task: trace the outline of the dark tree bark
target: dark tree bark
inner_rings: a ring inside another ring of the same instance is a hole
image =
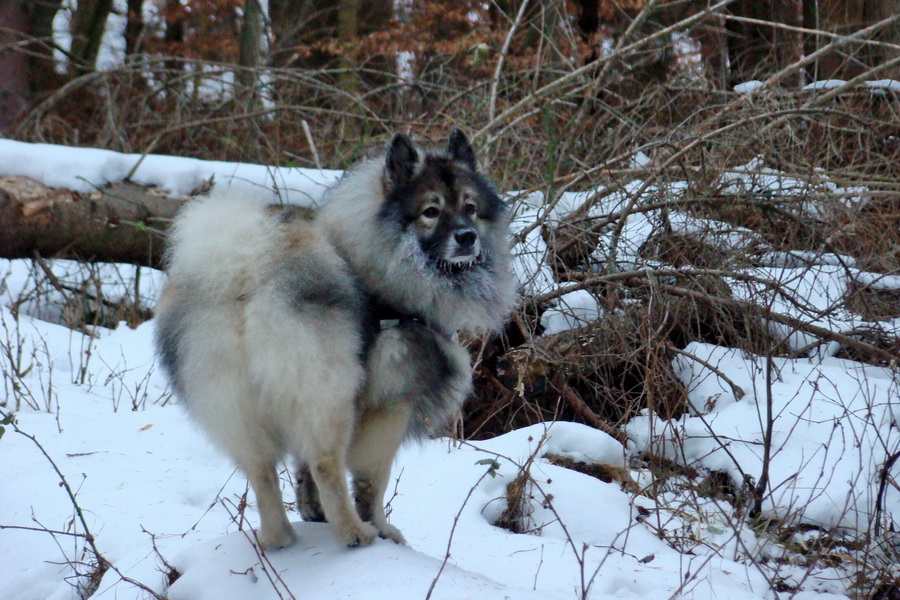
[[[584,41],[590,42],[593,36],[598,33],[600,24],[599,5],[599,0],[577,0],[578,14],[577,22],[579,33]]]
[[[98,55],[108,16],[112,9],[113,0],[80,0],[78,4],[70,26],[72,37],[72,43],[70,51],[70,73],[81,74],[95,70]]]
[[[863,21],[864,10],[863,1],[859,0],[817,0],[817,29],[834,33],[845,35],[858,28]],[[852,57],[854,49],[850,47],[845,47],[828,53],[817,61],[814,78],[819,80],[826,79],[851,77],[859,73],[859,66]],[[820,40],[816,48],[824,41]]]
[[[314,0],[299,2],[295,0],[269,0],[269,16],[273,37],[269,54],[272,65],[277,67],[298,66],[298,59],[296,48],[304,43],[334,32],[336,24],[336,8],[333,2],[321,0]]]
[[[376,72],[393,72],[397,59],[393,53],[374,56],[358,57],[354,64],[353,57],[334,52],[330,46],[331,41],[350,42],[374,32],[387,30],[394,15],[394,2],[390,0],[305,0],[301,2],[294,0],[269,0],[269,15],[273,39],[269,47],[269,64],[278,67],[292,67],[307,70],[324,70],[345,66],[349,57],[351,65],[362,67],[343,80],[323,72],[316,75],[320,81],[346,87],[355,85],[377,87],[391,79],[382,77]],[[316,103],[316,98],[301,90],[290,90],[284,84],[278,92],[283,102]],[[336,108],[346,109],[343,105]]]
[[[900,0],[804,0],[804,26],[842,35],[847,35],[894,15],[900,14]],[[856,44],[842,47],[823,56],[810,71],[811,79],[850,79],[897,57],[899,52],[890,48]],[[900,21],[875,33],[871,39],[892,44],[900,44]],[[805,50],[808,54],[821,46],[826,40],[816,39],[820,36],[807,36]],[[900,66],[878,72],[877,78],[900,78]]]
[[[246,0],[239,42],[239,68],[236,79],[239,87],[238,93],[242,95],[247,106],[251,111],[256,105],[258,100],[255,88],[256,86],[261,55],[261,43],[263,32],[263,16],[262,9],[258,0]]]
[[[145,28],[145,23],[143,19],[143,0],[127,0],[127,10],[126,25],[124,34],[125,42],[125,52],[127,58],[140,52]]]
[[[358,80],[353,70],[357,65],[352,47],[357,41],[358,32],[359,0],[339,0],[337,30],[338,38],[344,48],[343,54],[340,61],[340,66],[344,69],[339,75],[339,85],[347,92],[352,94],[358,90]]]
[[[165,23],[164,37],[167,53],[171,56],[179,56],[180,47],[185,40],[186,21],[187,19],[185,9],[178,0],[166,0],[162,12]],[[185,79],[180,76],[185,67],[185,62],[172,58],[165,61],[166,71],[163,80],[166,86],[176,95],[182,93],[185,85]]]
[[[873,24],[889,17],[900,14],[900,0],[867,0],[864,4],[864,25]],[[900,57],[900,51],[894,48],[867,46],[863,51],[863,61],[868,66],[876,66]],[[900,22],[894,22],[893,24],[876,33],[874,38],[878,41],[900,46]],[[900,79],[900,64],[879,73],[877,78]]]
[[[730,66],[729,86],[751,80],[763,78],[768,74],[772,74],[800,58],[800,40],[795,33],[771,26],[745,23],[733,20],[727,22],[728,36],[728,54]],[[800,24],[800,5],[797,0],[773,0],[765,2],[754,0],[739,0],[730,6],[733,15],[795,26]]]
[[[18,1],[0,3],[0,133],[7,134],[13,130],[21,115],[28,108],[30,97],[30,72],[29,59],[21,45],[27,40],[30,28],[29,14],[25,3]]]
[[[725,32],[725,21],[721,14],[708,16],[697,28],[696,38],[700,46],[700,53],[705,65],[706,80],[713,89],[724,89],[728,83],[728,55],[727,40]]]
[[[166,230],[182,205],[193,197],[206,193],[212,188],[210,181],[189,194],[172,198],[161,190],[127,181],[112,183],[105,187],[88,193],[79,193],[69,190],[49,187],[33,179],[22,176],[0,176],[0,259],[31,258],[39,255],[45,258],[63,258],[88,261],[126,263],[161,268]],[[312,219],[313,210],[302,206],[285,207],[278,204],[277,210],[288,210],[293,217]]]
[[[819,11],[818,0],[802,0],[802,24],[805,29],[818,31],[819,27]],[[814,33],[804,34],[804,54],[808,56],[812,54],[818,49],[820,41],[818,35]],[[806,67],[807,79],[813,81],[817,79],[819,61],[816,61]]]
[[[32,42],[28,47],[31,66],[31,90],[38,95],[55,86],[57,78],[53,44],[53,22],[62,4],[62,0],[36,0],[31,2],[24,2],[28,5],[31,28]]]

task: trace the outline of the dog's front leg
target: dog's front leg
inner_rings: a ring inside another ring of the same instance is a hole
[[[355,502],[358,513],[363,520],[372,522],[378,530],[380,536],[401,544],[406,544],[404,536],[396,527],[387,522],[384,505],[384,496],[389,483],[392,463],[398,449],[405,436],[411,412],[410,405],[403,403],[368,412],[363,415],[357,426],[349,457],[350,467],[354,477]]]

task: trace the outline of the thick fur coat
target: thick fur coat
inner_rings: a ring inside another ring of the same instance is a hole
[[[470,358],[456,339],[456,331],[485,332],[498,330],[513,306],[515,291],[509,264],[507,210],[486,178],[477,169],[471,147],[462,132],[454,132],[445,151],[426,151],[411,144],[404,135],[395,136],[386,156],[353,168],[327,195],[326,203],[313,223],[296,217],[291,210],[266,206],[222,192],[187,204],[174,223],[168,247],[168,281],[157,307],[156,341],[159,356],[189,414],[246,474],[255,493],[261,519],[259,540],[265,547],[283,547],[296,539],[284,509],[276,466],[286,454],[296,461],[298,507],[306,520],[328,520],[346,545],[368,545],[376,534],[402,543],[404,537],[385,518],[383,500],[394,455],[403,440],[442,432],[471,390]],[[348,468],[354,477],[352,496],[344,474]]]

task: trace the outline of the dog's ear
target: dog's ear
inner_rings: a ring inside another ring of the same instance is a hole
[[[398,132],[393,137],[389,145],[386,160],[386,169],[392,181],[395,185],[401,185],[411,180],[415,174],[420,157],[414,146],[407,136],[402,133]]]
[[[469,140],[463,131],[455,127],[450,134],[448,145],[448,151],[452,159],[463,163],[473,170],[477,170],[476,156]]]

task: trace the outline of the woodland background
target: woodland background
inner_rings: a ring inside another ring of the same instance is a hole
[[[735,301],[726,279],[739,269],[760,264],[760,251],[831,253],[852,258],[859,267],[890,276],[900,268],[900,103],[890,84],[875,93],[862,84],[900,78],[900,0],[738,0],[422,1],[154,0],[4,1],[0,15],[0,131],[10,139],[283,166],[344,168],[383,146],[395,130],[409,131],[422,140],[440,140],[453,125],[472,133],[482,160],[500,189],[542,194],[547,212],[517,235],[519,243],[539,229],[558,289],[526,294],[521,312],[500,341],[491,341],[478,365],[479,397],[467,414],[467,431],[486,436],[555,417],[575,418],[610,431],[647,406],[669,417],[683,413],[686,394],[670,373],[675,350],[697,340],[783,356],[785,345],[755,321],[753,303]],[[167,221],[183,199],[131,198],[121,186],[105,190],[103,210],[139,227],[125,235],[132,244],[80,224],[85,215],[50,218],[34,231],[14,211],[0,211],[5,233],[0,253],[8,257],[57,256],[159,265],[161,244],[144,244],[145,238],[162,239]],[[643,261],[696,269],[679,287],[652,286],[647,273],[595,252],[601,233],[612,228],[619,236],[629,215],[661,207],[754,230],[762,237],[755,254],[675,231],[666,219],[639,251]],[[562,294],[586,289],[609,314],[576,333],[542,337],[541,316]],[[818,318],[848,304],[869,319],[900,317],[897,293],[861,286],[821,314],[788,326],[809,329]],[[750,177],[771,169],[802,182],[802,188],[781,192],[728,186],[728,173],[750,163]],[[872,330],[841,352],[877,364],[889,364],[900,348],[897,337]],[[568,191],[599,190],[560,222],[546,223],[549,212]],[[617,192],[631,201],[629,208],[598,218],[591,210]],[[847,207],[847,190],[866,189],[864,210]],[[652,190],[686,180],[677,200]],[[826,206],[812,221],[802,208],[811,202]],[[143,307],[125,320],[136,323],[152,314]],[[820,345],[834,339],[817,330]],[[7,197],[16,197],[15,185],[6,185]],[[140,205],[139,216],[122,208]]]
[[[900,0],[647,0],[388,1],[192,0],[10,0],[0,3],[0,133],[8,139],[279,166],[343,169],[384,146],[396,129],[437,144],[453,126],[471,133],[485,167],[527,222],[516,225],[516,253],[540,253],[544,283],[524,282],[522,305],[502,337],[468,341],[475,361],[476,395],[463,414],[459,437],[485,438],[553,419],[584,422],[626,442],[629,421],[651,413],[665,420],[700,414],[672,365],[683,358],[699,363],[692,342],[734,348],[767,361],[834,358],[895,370],[900,359],[900,284],[900,221]],[[14,178],[0,177],[0,257],[33,259],[35,274],[65,299],[65,324],[90,335],[93,326],[137,325],[153,315],[137,294],[104,298],[95,279],[58,281],[46,263],[49,258],[119,261],[158,266],[166,225],[184,198],[164,198],[125,184],[63,198],[44,188],[27,192],[44,200],[40,236],[23,239],[23,186]],[[653,493],[672,485],[696,498],[722,500],[755,532],[786,543],[800,528],[762,518],[762,505],[776,494],[766,479],[772,442],[772,380],[769,390],[764,465],[741,481],[649,448],[637,458],[653,479]],[[851,541],[830,530],[800,552],[819,564],[839,564],[855,577],[850,593],[861,598],[898,598],[897,544],[882,540],[877,529]],[[125,223],[139,250],[125,255],[122,240],[55,205],[105,210],[107,222]],[[900,462],[896,420],[885,430],[885,457],[875,489],[900,489],[893,471]],[[796,281],[819,277],[828,267],[847,284],[837,296],[813,300]],[[529,475],[524,468],[498,524],[520,531]],[[645,215],[653,228],[632,252],[624,249],[631,217]],[[568,310],[576,326],[552,328],[548,314]],[[699,359],[741,398],[744,393],[724,371]],[[586,292],[591,310],[562,300]],[[837,559],[833,548],[843,543],[859,554]],[[622,475],[590,472],[611,481]]]
[[[742,82],[778,75],[772,83],[791,90],[816,80],[898,78],[900,33],[898,0],[727,0],[715,3],[695,0],[473,1],[259,0],[7,0],[0,10],[0,131],[9,138],[93,146],[131,152],[151,151],[220,159],[315,166],[303,120],[317,133],[318,160],[336,168],[349,162],[395,129],[410,129],[425,138],[459,124],[497,147],[490,156],[521,158],[509,165],[520,185],[545,185],[559,174],[576,172],[586,157],[607,160],[664,132],[706,117]],[[104,34],[108,40],[100,71],[97,64]],[[505,168],[499,172],[501,188],[506,184]]]
[[[724,279],[728,270],[759,264],[759,256],[719,247],[700,236],[684,236],[665,223],[639,251],[644,260],[707,270],[689,277],[686,290],[650,286],[645,272],[626,268],[594,252],[602,230],[619,230],[651,187],[686,180],[678,200],[660,198],[660,206],[758,231],[767,250],[825,252],[852,257],[860,267],[888,275],[900,269],[900,123],[897,92],[889,86],[875,94],[863,83],[900,78],[900,0],[553,1],[425,1],[421,2],[242,0],[107,0],[3,2],[0,14],[0,130],[10,139],[283,166],[344,168],[382,146],[396,129],[410,131],[423,140],[440,140],[453,125],[471,132],[499,189],[539,192],[550,209],[570,190],[601,189],[561,222],[542,228],[546,214],[518,235],[519,242],[540,228],[555,280],[564,288],[530,294],[498,347],[494,341],[479,366],[480,400],[467,416],[469,429],[485,436],[560,415],[610,429],[647,406],[671,416],[684,410],[684,389],[671,383],[672,350],[692,341],[723,342],[752,351],[784,352],[783,344],[745,314],[749,307],[734,300]],[[26,241],[14,239],[25,227],[5,210],[3,256],[31,258],[37,248],[45,255],[115,260],[122,236],[98,250],[95,228],[71,238],[57,217]],[[564,292],[586,288],[611,315],[588,326],[589,343],[569,332],[543,339],[540,317]],[[724,175],[750,161],[806,182],[799,194],[730,189]],[[862,287],[845,299],[868,318],[900,316],[896,294]],[[869,333],[843,352],[881,365],[896,357],[900,341],[886,334]],[[160,238],[179,200],[162,203],[156,196],[150,220],[128,235],[130,239]],[[591,208],[614,192],[633,199],[628,209],[597,219]],[[845,191],[863,187],[868,201],[863,210],[848,210]],[[160,243],[145,255],[122,254],[127,261],[158,266]],[[796,208],[811,201],[828,205],[814,221]],[[105,199],[114,207],[135,205],[118,191]],[[637,176],[644,184],[635,193],[627,190]],[[34,237],[59,243],[41,246]],[[129,322],[150,316],[144,309]]]

